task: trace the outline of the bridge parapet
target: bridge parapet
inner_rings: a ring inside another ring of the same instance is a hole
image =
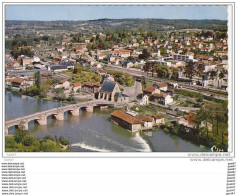
[[[30,115],[24,116],[14,119],[6,121],[5,122],[5,135],[8,135],[8,129],[13,126],[22,126],[24,130],[28,130],[28,123],[33,120],[33,121],[37,121],[40,125],[46,125],[47,123],[47,117],[51,115],[52,115],[58,120],[64,120],[64,113],[68,111],[72,113],[72,115],[77,116],[79,116],[79,109],[85,107],[88,113],[89,112],[93,112],[93,108],[94,106],[103,105],[113,105],[116,103],[114,102],[113,102],[105,100],[97,99],[98,100],[94,100],[86,102],[81,102],[76,104],[72,104],[56,108],[54,108],[44,111],[35,113]]]

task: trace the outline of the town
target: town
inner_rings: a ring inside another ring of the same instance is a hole
[[[133,22],[130,28],[122,28],[120,22],[124,25],[132,21],[100,20],[80,22],[72,24],[59,21],[55,23],[47,22],[42,23],[22,21],[6,21],[5,48],[5,88],[7,92],[25,96],[37,97],[44,100],[70,104],[100,100],[113,103],[113,105],[104,105],[100,109],[107,109],[110,113],[112,123],[132,132],[139,132],[163,130],[167,133],[174,134],[197,144],[209,147],[215,145],[227,152],[228,146],[228,46],[227,22],[214,23],[208,28],[203,20],[203,29],[200,25],[195,28],[177,28],[167,22],[151,30],[145,25],[135,26]]]

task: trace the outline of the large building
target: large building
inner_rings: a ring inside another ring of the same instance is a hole
[[[115,95],[116,93],[120,93],[120,90],[118,84],[116,82],[108,81],[104,81],[104,82],[99,93],[98,98],[100,99],[104,99],[110,101],[114,101],[115,99]]]
[[[142,122],[139,120],[128,114],[127,114],[125,110],[118,110],[114,111],[111,115],[112,118],[111,119],[112,122],[124,128],[128,129],[133,132],[137,132],[137,131],[141,130],[141,128]]]

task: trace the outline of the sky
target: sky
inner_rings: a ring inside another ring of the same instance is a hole
[[[120,5],[116,6],[112,5],[112,6],[107,5],[101,6],[89,5],[8,5],[6,8],[6,20],[39,20],[43,21],[66,20],[89,20],[105,18],[115,19],[128,18],[153,18],[176,19],[212,19],[227,20],[227,7],[225,6],[177,6],[158,5],[150,6],[140,6],[136,5],[130,6],[128,5],[124,6]]]

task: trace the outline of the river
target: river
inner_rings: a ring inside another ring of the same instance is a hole
[[[100,111],[99,109],[95,109],[93,113],[89,113],[85,111],[80,111],[80,116],[75,116],[65,113],[65,121],[59,121],[48,117],[48,124],[44,126],[36,124],[32,121],[29,124],[29,133],[38,138],[42,138],[47,135],[49,135],[57,137],[62,136],[70,140],[72,152],[152,152],[193,152],[208,151],[208,148],[201,148],[197,145],[176,136],[159,131],[155,131],[131,133],[131,132],[116,125],[110,122],[110,113],[105,111]],[[42,100],[37,98],[29,97],[24,97],[10,93],[5,93],[5,118],[8,120],[34,113],[61,106],[61,104],[55,102]],[[14,134],[14,127],[9,129],[9,134]]]

